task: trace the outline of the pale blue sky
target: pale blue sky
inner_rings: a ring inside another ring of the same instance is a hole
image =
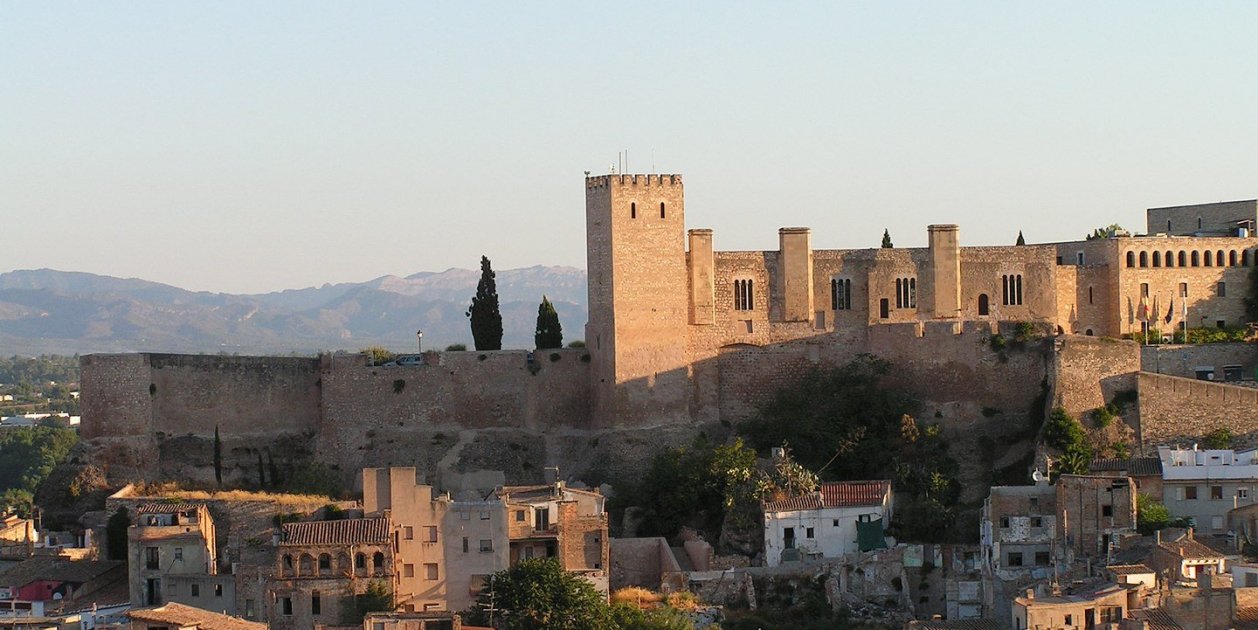
[[[928,223],[959,222],[963,244],[1011,244],[1021,228],[1031,242],[1074,239],[1110,221],[1140,229],[1145,207],[1254,197],[1258,192],[1258,3],[932,2],[731,3],[41,2],[0,2],[0,217],[6,244],[0,251],[0,271],[43,266],[149,279],[200,290],[253,292],[475,265],[484,252],[499,269],[548,263],[585,267],[582,170],[603,173],[627,147],[634,171],[678,171],[686,176],[688,225],[713,228],[719,249],[773,249],[778,226],[810,225],[816,248],[873,247],[888,226],[897,245],[923,246]]]

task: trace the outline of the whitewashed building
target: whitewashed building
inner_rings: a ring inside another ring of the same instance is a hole
[[[1227,530],[1228,511],[1254,503],[1254,493],[1258,488],[1258,451],[1222,449],[1199,450],[1195,445],[1192,449],[1159,447],[1159,456],[1162,462],[1162,502],[1175,517],[1193,517],[1197,531],[1221,534]]]
[[[781,562],[814,558],[834,558],[862,550],[859,531],[865,531],[865,549],[885,547],[882,533],[892,516],[892,490],[890,480],[823,483],[816,492],[764,504],[765,540],[765,561],[768,566],[778,566]]]

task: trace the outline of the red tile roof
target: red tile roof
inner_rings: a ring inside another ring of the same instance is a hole
[[[301,545],[379,544],[386,544],[389,540],[388,519],[382,518],[349,519],[341,520],[287,523],[283,524],[280,544],[292,546]]]
[[[205,506],[205,504],[193,503],[146,503],[137,506],[137,514],[173,514],[185,512],[195,512],[200,508]]]
[[[766,503],[764,507],[765,511],[792,511],[842,507],[881,506],[891,490],[891,482],[887,480],[876,480],[872,481],[855,481],[822,483],[817,492],[789,498],[784,500]]]
[[[1224,559],[1223,555],[1208,546],[1190,538],[1184,538],[1179,540],[1170,542],[1164,541],[1159,544],[1161,548],[1186,559]]]
[[[127,614],[131,619],[173,625],[179,627],[194,627],[200,630],[266,630],[267,624],[254,622],[193,607],[171,602],[158,607],[151,608],[131,609]]]

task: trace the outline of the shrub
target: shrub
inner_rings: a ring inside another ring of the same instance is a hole
[[[405,380],[401,379],[395,379],[392,384],[394,394],[400,394],[404,390],[405,384]]]
[[[467,347],[465,344],[459,343],[448,345],[444,350],[452,352],[456,351],[466,351]]]
[[[1064,452],[1074,445],[1086,443],[1087,438],[1081,425],[1062,407],[1055,407],[1044,426],[1044,440],[1050,446]]]
[[[989,339],[989,345],[993,352],[1002,352],[1006,347],[1007,343],[1005,338],[999,334],[992,334]]]
[[[550,353],[549,356],[549,360],[552,362],[556,362],[560,360],[562,358],[560,353]]]
[[[1203,445],[1208,449],[1226,449],[1231,448],[1234,436],[1231,430],[1227,427],[1219,427],[1209,432],[1204,438]]]
[[[569,348],[586,348],[586,343],[582,340],[573,340],[568,345]]]

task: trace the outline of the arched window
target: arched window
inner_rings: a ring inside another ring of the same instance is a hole
[[[896,278],[896,308],[916,308],[916,287],[915,278]]]
[[[1093,304],[1093,287],[1089,286],[1088,289],[1088,302],[1089,304]]]
[[[1021,274],[1013,274],[1009,275],[1002,275],[1002,304],[1007,306],[1012,305],[1020,305],[1023,303],[1022,292],[1022,278]]]
[[[1085,330],[1085,335],[1088,336],[1092,336],[1094,335],[1093,330],[1089,328]]]
[[[1200,255],[1198,251],[1191,251],[1191,266],[1196,267],[1200,266]]]
[[[352,571],[350,558],[348,554],[344,552],[340,552],[337,557],[337,572],[343,575],[347,575]]]
[[[980,294],[978,298],[978,316],[989,316],[989,297],[985,294]]]
[[[631,202],[631,217],[632,219],[636,219],[636,202]]]
[[[314,558],[308,554],[302,554],[299,561],[299,575],[306,576],[314,574]]]
[[[373,554],[373,571],[377,574],[383,573],[384,569],[384,554],[378,551]]]
[[[1170,233],[1172,230],[1171,224],[1171,220],[1169,218],[1167,221],[1167,233]]]
[[[1174,253],[1168,250],[1165,255],[1165,267],[1174,267]]]
[[[318,558],[318,569],[320,574],[331,572],[331,556],[327,553],[321,553]]]
[[[907,281],[908,291],[908,304],[909,308],[916,308],[916,278],[909,278]]]
[[[665,203],[661,201],[660,206],[660,218],[666,218],[666,212]]]
[[[1238,262],[1237,253],[1234,249],[1228,252],[1228,266],[1237,266]]]
[[[1141,251],[1139,254],[1139,267],[1144,268],[1148,267],[1148,256],[1147,252]]]
[[[354,567],[356,572],[365,572],[367,567],[366,564],[366,555],[360,552],[355,554]]]
[[[1129,268],[1135,267],[1135,255],[1133,251],[1128,251],[1126,255],[1126,266]]]
[[[1197,228],[1198,230],[1202,229],[1203,224],[1202,217],[1199,216],[1197,219]]]
[[[1215,259],[1216,263],[1216,266],[1221,267],[1225,266],[1225,259],[1223,250],[1217,250]]]
[[[1178,252],[1177,261],[1177,267],[1186,267],[1186,253],[1182,250]]]
[[[1242,250],[1241,255],[1241,266],[1250,266],[1250,254],[1249,250]]]
[[[1161,267],[1161,252],[1155,250],[1152,255],[1152,267],[1156,268]]]
[[[1204,252],[1203,261],[1205,267],[1209,267],[1213,266],[1213,262],[1214,258],[1213,253],[1208,250]]]
[[[832,295],[832,310],[849,310],[852,308],[851,303],[851,280],[846,278],[833,278],[831,283]]]
[[[282,556],[282,571],[284,575],[292,575],[294,570],[294,565],[293,558],[290,554],[286,554]]]

